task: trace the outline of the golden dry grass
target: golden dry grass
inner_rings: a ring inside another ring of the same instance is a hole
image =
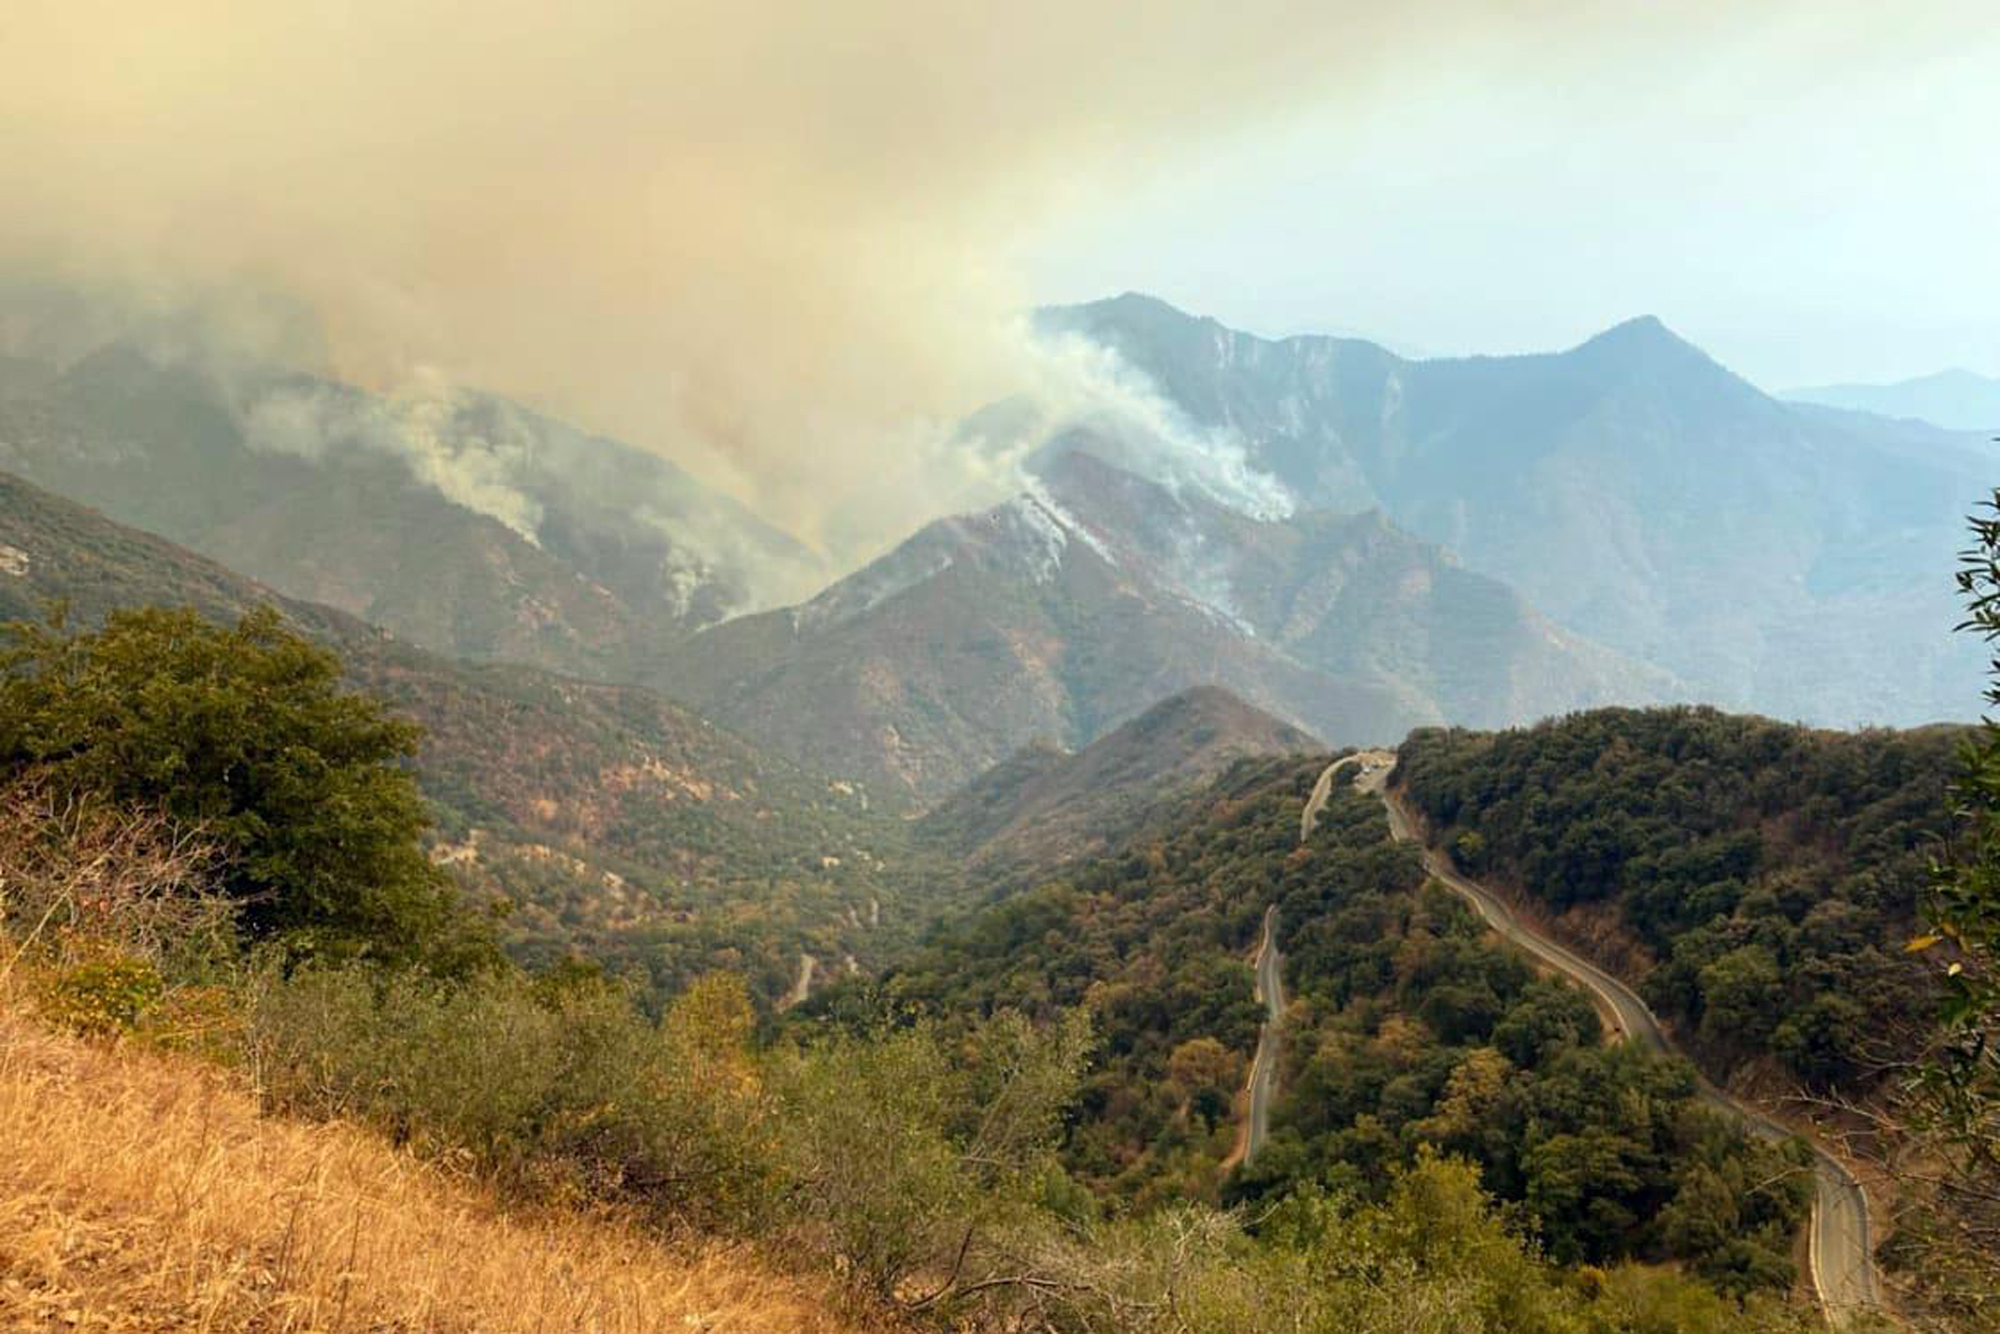
[[[846,1334],[857,1329],[739,1253],[672,1249],[610,1223],[578,1217],[510,1218],[476,1187],[452,1181],[353,1126],[302,1124],[262,1117],[239,1081],[190,1061],[102,1047],[50,1033],[14,1013],[0,994],[0,1327],[6,1330],[444,1332],[719,1331]]]

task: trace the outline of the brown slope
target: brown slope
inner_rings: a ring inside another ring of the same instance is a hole
[[[1595,702],[1659,700],[1670,690],[1665,676],[1558,631],[1504,585],[1459,568],[1446,554],[1371,516],[1252,517],[1123,471],[1076,447],[1047,453],[1032,488],[1006,505],[930,525],[898,549],[799,607],[727,623],[674,647],[657,677],[706,713],[824,772],[853,776],[920,807],[937,800],[1038,737],[1081,747],[1168,695],[1210,682],[1317,735],[1344,744],[1387,743],[1425,720],[1529,719]]]
[[[24,1018],[17,995],[0,994],[0,1327],[21,1331],[143,1331],[312,1329],[327,1334],[373,1334],[388,1330],[476,1330],[491,1334],[586,1328],[604,1334],[723,1328],[747,1334],[841,1334],[861,1328],[830,1315],[828,1302],[732,1245],[668,1247],[612,1220],[558,1211],[512,1215],[463,1172],[436,1170],[375,1135],[341,1122],[312,1124],[264,1116],[249,1080],[178,1057],[51,1034]]]
[[[1173,696],[1071,755],[1042,744],[1032,746],[982,775],[921,819],[918,832],[978,866],[1042,868],[1102,851],[1130,828],[1144,810],[1213,777],[1238,758],[1324,750],[1324,744],[1302,730],[1248,704],[1220,687],[1200,686]]]
[[[1040,736],[1067,747],[1084,745],[1168,695],[1202,684],[1221,683],[1255,705],[1325,735],[1372,740],[1398,737],[1435,711],[1392,681],[1343,679],[1291,658],[1217,612],[1075,537],[1049,538],[1060,521],[1041,500],[1026,496],[980,514],[936,523],[891,555],[801,607],[726,623],[679,647],[661,676],[701,710],[821,771],[853,777],[919,806],[937,800]]]
[[[1101,439],[1079,434],[1068,447],[1051,451],[1042,466],[1048,485],[1122,564],[1160,570],[1163,578],[1220,603],[1254,636],[1312,668],[1346,679],[1394,682],[1425,700],[1438,717],[1474,726],[1481,719],[1520,721],[1610,701],[1654,702],[1677,695],[1671,676],[1556,627],[1506,583],[1461,566],[1445,549],[1417,539],[1374,510],[1353,515],[1310,509],[1277,521],[1253,517],[1194,494],[1177,494],[1164,504],[1159,486],[1096,458]]]

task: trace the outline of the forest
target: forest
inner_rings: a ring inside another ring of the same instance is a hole
[[[1788,1287],[1794,1276],[1789,1251],[1811,1191],[1801,1148],[1763,1145],[1697,1102],[1692,1068],[1627,1046],[1607,1047],[1589,1000],[1565,981],[1538,978],[1442,889],[1426,886],[1413,850],[1393,844],[1378,801],[1343,789],[1305,846],[1299,845],[1298,810],[1324,760],[1241,761],[1183,809],[1177,827],[938,933],[921,957],[872,986],[859,982],[821,999],[826,1022],[883,1011],[959,1022],[1016,1009],[1044,1019],[1076,1005],[1090,1013],[1102,1044],[1061,1158],[1078,1180],[1140,1212],[1181,1197],[1261,1207],[1305,1188],[1378,1199],[1396,1173],[1434,1153],[1476,1163],[1483,1187],[1514,1207],[1549,1256],[1565,1263],[1678,1258],[1727,1291]],[[1224,1171],[1235,1141],[1235,1104],[1261,1020],[1248,964],[1265,907],[1278,905],[1289,1004],[1271,1142],[1247,1169]]]
[[[1931,863],[1944,854],[1948,787],[1967,728],[1835,733],[1692,707],[1648,710],[1605,709],[1498,734],[1429,730],[1412,734],[1401,749],[1395,780],[1467,872],[1510,887],[1604,949],[1625,946],[1624,967],[1643,976],[1642,995],[1686,1038],[1718,1079],[1774,1061],[1785,1080],[1812,1088],[1861,1090],[1915,1046],[1937,1011],[1933,972],[1900,947],[1914,936]]]

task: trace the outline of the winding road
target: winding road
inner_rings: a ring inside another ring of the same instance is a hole
[[[1677,1050],[1650,1009],[1625,983],[1562,945],[1539,935],[1520,921],[1501,897],[1458,872],[1444,854],[1427,846],[1419,834],[1420,825],[1398,797],[1387,790],[1387,779],[1395,758],[1391,752],[1364,752],[1357,789],[1377,794],[1384,803],[1393,837],[1418,843],[1426,872],[1469,903],[1488,926],[1506,941],[1586,988],[1619,1037],[1639,1041],[1654,1050],[1671,1053]],[[1816,1192],[1808,1240],[1810,1279],[1829,1322],[1839,1327],[1854,1315],[1881,1310],[1867,1198],[1855,1176],[1824,1147],[1808,1139],[1815,1160]],[[1759,1135],[1776,1141],[1792,1138],[1797,1132],[1698,1077],[1701,1099],[1742,1119]],[[1320,782],[1330,786],[1332,765]]]
[[[1262,933],[1255,961],[1255,998],[1267,1008],[1247,1083],[1248,1102],[1241,1161],[1246,1165],[1253,1161],[1267,1134],[1270,1097],[1277,1051],[1278,1031],[1284,1008],[1280,960],[1274,941],[1279,908],[1272,904],[1264,915]]]
[[[1265,913],[1259,945],[1255,958],[1255,998],[1267,1009],[1245,1088],[1246,1108],[1243,1133],[1236,1153],[1223,1166],[1251,1163],[1267,1135],[1270,1098],[1273,1087],[1280,1026],[1284,1007],[1280,958],[1274,942],[1279,909],[1272,904]],[[1343,767],[1353,762],[1362,765],[1364,778],[1378,767],[1394,764],[1394,757],[1386,752],[1359,752],[1333,761],[1320,773],[1302,812],[1300,830],[1301,845],[1309,838],[1320,815],[1331,796],[1334,776]]]

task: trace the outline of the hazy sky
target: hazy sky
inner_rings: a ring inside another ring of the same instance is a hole
[[[812,540],[882,541],[981,484],[949,424],[997,394],[1096,392],[1019,337],[1017,313],[1036,302],[1142,289],[1264,332],[1338,328],[1441,351],[1559,347],[1634,313],[1653,312],[1765,384],[1912,374],[1957,364],[2000,373],[2000,172],[2000,36],[1988,0],[1511,0],[1152,0],[1144,5],[1073,0],[573,0],[289,0],[14,0],[0,66],[0,270],[121,282],[162,306],[215,290],[280,292],[324,319],[333,370],[391,394],[461,383],[496,389],[669,455]]]
[[[1743,373],[1770,387],[1918,375],[1955,365],[2000,375],[2000,12],[1987,0],[1876,5],[1837,0],[1808,12],[1745,4],[1725,22],[1609,58],[1519,70],[1498,50],[1433,63],[1421,41],[1400,50],[1396,74],[1359,101],[1309,107],[1177,162],[1173,171],[1033,245],[1026,258],[1040,290],[1064,299],[1135,287],[1270,335],[1332,329],[1444,352],[1562,347],[1633,314],[1654,313]]]

